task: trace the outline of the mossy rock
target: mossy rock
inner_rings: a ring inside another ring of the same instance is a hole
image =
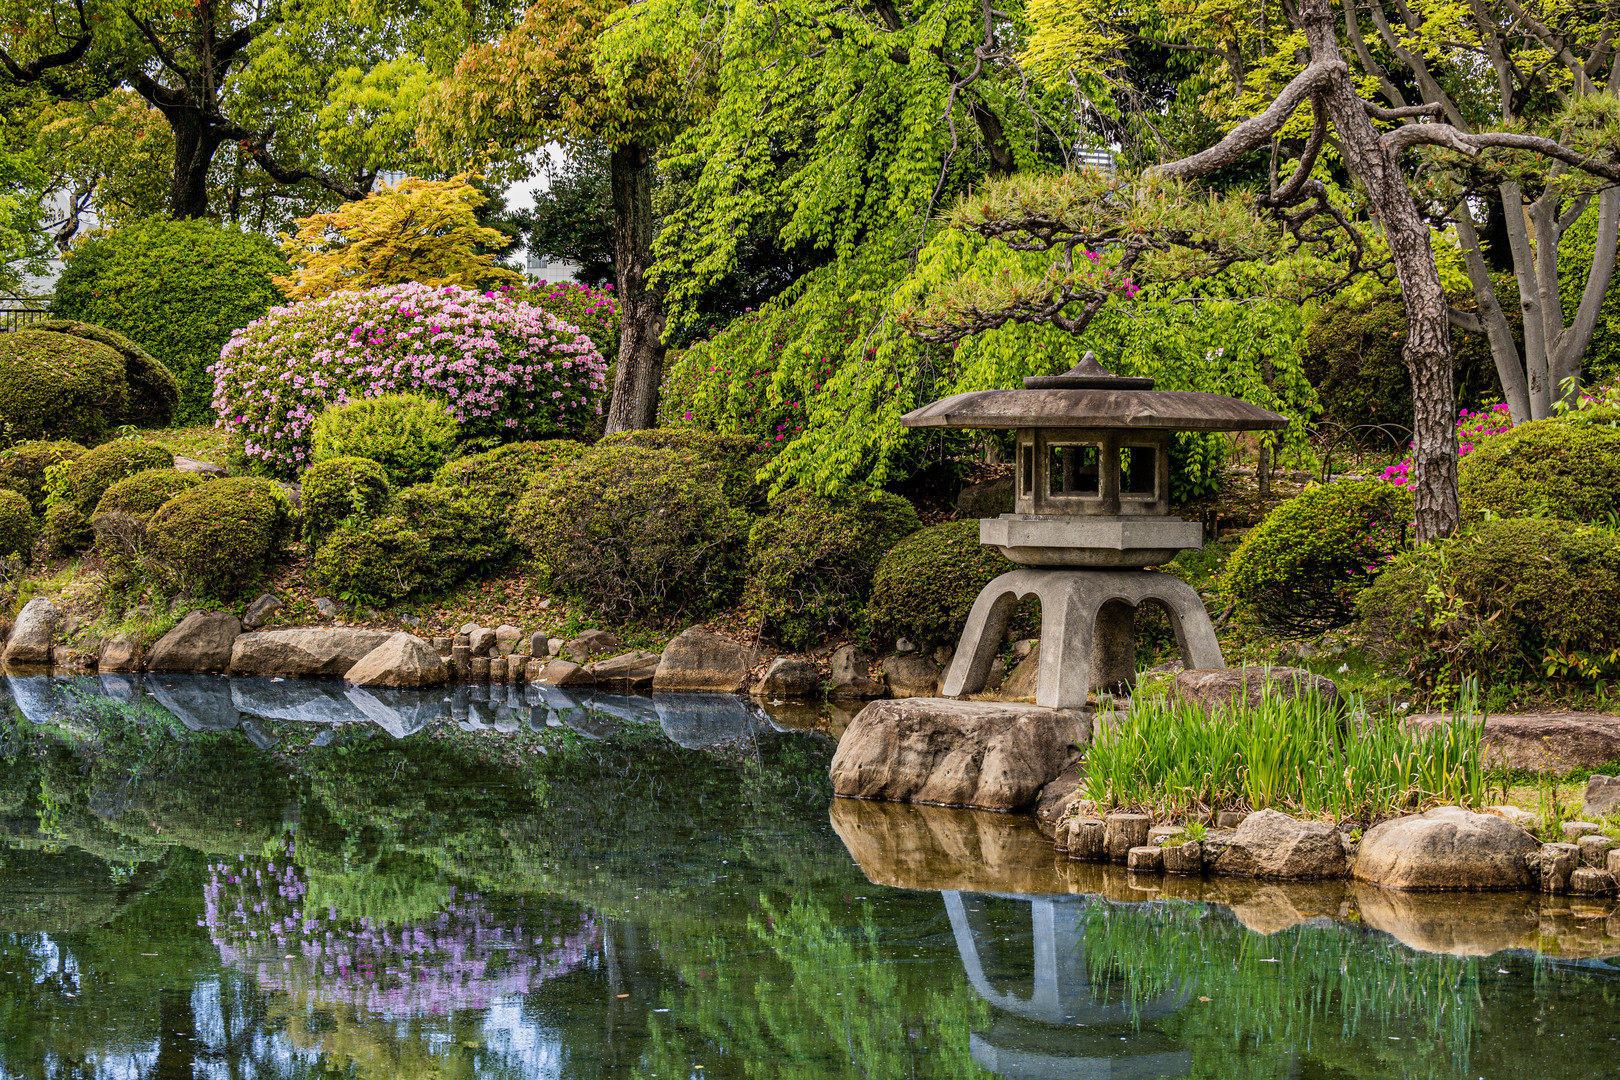
[[[38,536],[39,528],[28,500],[19,492],[0,488],[0,558],[13,558],[29,562]]]
[[[1459,468],[1459,500],[1464,517],[1478,521],[1488,512],[1501,517],[1542,516],[1574,521],[1600,521],[1620,508],[1620,425],[1611,409],[1523,423],[1502,434],[1486,439],[1462,459]]]
[[[290,503],[285,493],[272,481],[260,478],[241,477],[214,480],[170,498],[153,516],[147,530],[147,552],[171,584],[195,595],[227,600],[260,583],[286,540],[290,522]]]
[[[0,434],[9,442],[52,439],[91,444],[101,441],[127,414],[129,399],[124,357],[107,344],[70,335],[34,330],[23,330],[0,335]]]
[[[353,517],[368,518],[381,513],[391,499],[392,489],[385,471],[381,465],[367,458],[347,456],[333,458],[314,465],[302,475],[300,487],[300,513],[304,540],[315,545],[343,520]]]
[[[46,473],[51,467],[83,455],[87,448],[79,443],[60,441],[31,441],[17,444],[0,453],[0,487],[22,494],[28,501],[35,515],[44,515],[46,500]]]
[[[29,330],[59,333],[107,345],[124,358],[126,383],[128,387],[128,405],[121,422],[144,428],[164,428],[172,423],[180,398],[180,383],[166,366],[126,336],[104,326],[73,319],[52,319],[30,324]]]
[[[758,621],[762,632],[792,648],[804,649],[857,622],[871,590],[873,576],[882,558],[900,539],[922,527],[915,510],[907,500],[887,492],[855,488],[833,499],[802,489],[795,489],[773,499],[768,512],[750,530],[745,605]]]
[[[882,559],[875,573],[867,611],[869,630],[874,638],[888,642],[902,637],[924,646],[956,643],[978,594],[993,579],[1016,568],[994,548],[979,544],[979,521],[968,518],[924,528],[900,540]]]

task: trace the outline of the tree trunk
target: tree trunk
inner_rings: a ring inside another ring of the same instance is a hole
[[[1447,302],[1430,244],[1430,231],[1419,211],[1393,153],[1385,148],[1356,91],[1337,44],[1335,22],[1327,0],[1302,0],[1298,10],[1314,63],[1328,62],[1338,67],[1323,92],[1346,161],[1380,213],[1402,291],[1409,328],[1402,353],[1411,378],[1414,406],[1413,475],[1416,538],[1421,541],[1449,535],[1458,528],[1456,416]]]
[[[652,202],[653,148],[631,142],[610,152],[610,178],[614,227],[614,252],[621,331],[616,373],[606,426],[607,433],[651,428],[656,425],[664,355],[663,337],[665,318],[658,294],[646,286],[646,275],[652,261],[653,217]]]
[[[176,110],[165,112],[173,133],[175,146],[174,166],[171,180],[170,213],[173,219],[201,218],[208,214],[207,179],[212,160],[220,142],[203,119],[192,110]]]

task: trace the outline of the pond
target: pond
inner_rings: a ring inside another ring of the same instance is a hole
[[[1617,1074],[1620,920],[1612,905],[1535,897],[1404,899],[1338,885],[1292,889],[1233,881],[1166,883],[1060,860],[1027,818],[832,800],[826,775],[833,739],[733,697],[578,697],[529,689],[442,693],[352,691],[338,684],[171,676],[65,680],[14,674],[0,719],[0,1078],[505,1077],[1082,1078],[1603,1077]]]

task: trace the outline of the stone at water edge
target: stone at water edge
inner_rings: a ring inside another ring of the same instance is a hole
[[[1266,809],[1249,814],[1228,840],[1215,862],[1214,871],[1219,874],[1286,880],[1301,880],[1346,877],[1348,872],[1346,854],[1336,827],[1328,822],[1300,821],[1274,810]]]
[[[1146,844],[1152,820],[1150,815],[1127,813],[1112,813],[1105,816],[1105,833],[1104,844],[1107,856],[1112,861],[1118,863],[1126,862],[1129,850]]]
[[[1256,708],[1266,697],[1294,698],[1316,693],[1330,704],[1340,700],[1336,684],[1330,679],[1299,668],[1250,666],[1241,668],[1184,670],[1176,676],[1172,692],[1173,696],[1199,705],[1206,710],[1222,709],[1240,703]]]
[[[1568,843],[1547,843],[1540,846],[1539,850],[1526,855],[1526,866],[1538,873],[1540,890],[1545,893],[1556,894],[1567,892],[1571,876],[1579,866],[1580,852],[1577,845]]]
[[[264,593],[255,599],[247,608],[242,618],[243,629],[256,630],[266,624],[275,613],[281,610],[283,606],[280,600],[272,593]]]
[[[938,693],[941,673],[939,667],[930,658],[912,655],[895,655],[884,659],[883,666],[891,696],[895,698],[932,697]]]
[[[1606,868],[1609,851],[1620,845],[1612,839],[1599,835],[1587,835],[1581,837],[1577,842],[1583,865],[1598,868]]]
[[[654,692],[708,691],[736,694],[745,688],[756,659],[755,652],[693,625],[670,642],[662,653],[653,684]]]
[[[1029,807],[1043,786],[1062,772],[1091,737],[1091,715],[1087,712],[985,702],[965,702],[934,698],[873,701],[860,712],[842,735],[830,769],[835,795],[1011,811]]]
[[[1571,875],[1569,890],[1571,894],[1579,896],[1607,896],[1615,891],[1615,878],[1605,870],[1584,866],[1576,869]]]
[[[49,599],[37,596],[25,605],[13,626],[0,661],[9,664],[49,664],[57,619],[56,609]]]
[[[343,676],[361,659],[392,636],[389,632],[343,628],[304,628],[243,633],[234,640],[228,670],[230,674],[296,677]]]
[[[497,651],[504,655],[508,655],[514,652],[518,643],[525,635],[520,627],[504,624],[495,628],[495,639]]]
[[[1106,836],[1107,836],[1106,824],[1102,819],[1086,817],[1072,820],[1069,830],[1068,845],[1068,856],[1071,860],[1096,862],[1104,860],[1107,856]]]
[[[1080,769],[1077,763],[1067,768],[1056,778],[1043,787],[1036,802],[1035,813],[1038,823],[1043,830],[1050,830],[1069,815],[1070,808],[1084,796],[1080,786]]]
[[[585,669],[596,685],[614,687],[621,689],[646,689],[651,687],[659,661],[659,655],[648,652],[636,650],[589,664]]]
[[[583,664],[596,655],[612,652],[620,648],[620,642],[615,634],[598,629],[584,631],[564,645],[562,650],[569,660]]]
[[[1620,813],[1620,777],[1612,777],[1601,774],[1592,774],[1586,786],[1582,813],[1585,818],[1602,818]]]
[[[135,634],[126,634],[109,638],[103,641],[98,655],[97,664],[98,670],[114,672],[140,670],[143,650],[141,638]]]
[[[528,681],[532,684],[562,687],[571,686],[586,686],[594,684],[594,676],[582,666],[566,660],[557,659],[549,662],[532,661]]]
[[[470,655],[475,658],[490,656],[496,642],[495,630],[480,627],[475,629],[468,635],[469,641]]]
[[[146,659],[146,670],[172,672],[217,672],[225,670],[231,660],[234,643],[241,633],[241,622],[229,612],[212,612],[192,611],[153,645]]]
[[[1367,831],[1361,839],[1353,873],[1357,880],[1402,890],[1501,890],[1529,888],[1534,884],[1525,857],[1540,849],[1539,843],[1522,828],[1494,815],[1473,813],[1456,806],[1441,806],[1421,814],[1388,820]]]
[[[1128,849],[1126,862],[1129,870],[1137,872],[1162,872],[1164,865],[1164,852],[1162,848],[1155,846],[1139,846]]]
[[[811,663],[786,657],[778,657],[770,666],[752,691],[755,696],[799,700],[821,697],[821,678],[819,670]]]
[[[412,635],[401,632],[394,634],[355,663],[345,674],[345,680],[354,685],[397,687],[424,687],[442,685],[446,680],[446,670],[439,656],[427,642]]]
[[[1188,875],[1197,875],[1203,872],[1203,858],[1202,845],[1196,841],[1187,841],[1182,843],[1176,843],[1163,848],[1164,871],[1169,874]]]
[[[852,645],[846,644],[833,651],[830,660],[832,688],[831,697],[865,699],[883,697],[887,691],[882,684],[870,678],[868,674],[870,657]]]

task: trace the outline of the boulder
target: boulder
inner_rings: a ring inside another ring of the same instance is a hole
[[[225,477],[228,473],[225,468],[217,464],[194,459],[176,454],[174,458],[173,468],[179,471],[195,473],[209,479]]]
[[[193,611],[185,616],[181,622],[156,642],[147,657],[146,666],[148,671],[187,672],[220,672],[231,663],[234,643],[242,630],[240,621],[231,613]]]
[[[45,665],[51,662],[51,652],[57,619],[56,609],[49,599],[37,596],[24,606],[13,626],[0,661],[6,664],[28,664]]]
[[[1401,890],[1496,890],[1526,888],[1534,885],[1525,858],[1541,846],[1526,830],[1498,816],[1474,813],[1455,806],[1442,806],[1420,814],[1388,820],[1369,830],[1361,840],[1353,874],[1357,880]]]
[[[670,642],[663,652],[653,682],[654,692],[708,691],[734,693],[744,690],[756,658],[754,651],[694,626],[687,629]]]
[[[1580,865],[1580,851],[1577,845],[1569,843],[1546,843],[1525,859],[1539,879],[1539,887],[1543,893],[1558,894],[1568,891],[1571,875]]]
[[[445,667],[439,656],[427,642],[412,635],[401,632],[394,634],[355,663],[345,674],[345,680],[354,685],[390,687],[422,687],[442,685],[447,677]]]
[[[1620,777],[1612,777],[1601,774],[1593,774],[1588,781],[1582,813],[1583,817],[1594,818],[1605,818],[1620,812]]]
[[[495,629],[496,650],[503,655],[508,655],[516,651],[517,644],[523,639],[524,635],[522,628],[507,624],[503,624]]]
[[[841,737],[830,771],[835,795],[1011,811],[1030,806],[1044,785],[1057,777],[1076,757],[1076,747],[1089,742],[1092,721],[1089,712],[983,702],[967,702],[930,698],[912,698],[895,701],[877,701],[865,707]]]
[[[468,634],[469,640],[470,655],[475,658],[482,657],[486,658],[490,655],[496,644],[496,634],[493,629],[476,627]]]
[[[927,657],[912,655],[894,655],[884,659],[883,666],[891,696],[895,698],[924,698],[936,696],[939,688],[940,667]]]
[[[139,634],[123,634],[103,640],[99,651],[97,667],[102,671],[138,671],[141,666],[143,644]]]
[[[336,619],[344,610],[342,605],[328,597],[315,597],[312,601],[321,617],[328,619]]]
[[[1247,666],[1239,668],[1184,670],[1175,677],[1173,696],[1198,704],[1208,712],[1238,704],[1257,706],[1266,696],[1290,698],[1316,693],[1329,703],[1337,702],[1339,695],[1335,683],[1330,679],[1300,668]]]
[[[591,663],[585,669],[596,686],[619,690],[647,689],[652,686],[660,659],[657,654],[637,650]],[[554,663],[568,663],[568,661],[554,661]]]
[[[357,662],[393,636],[388,632],[347,628],[302,628],[245,633],[237,637],[232,647],[229,669],[231,674],[294,677],[343,677]]]
[[[885,696],[885,687],[880,683],[871,679],[868,674],[870,658],[852,645],[845,644],[833,651],[830,660],[832,689],[831,696],[835,698],[853,699],[866,699]]]
[[[957,497],[956,504],[959,514],[965,518],[991,518],[1014,511],[1014,482],[1012,476],[994,479],[962,488]]]
[[[242,618],[242,627],[248,630],[256,630],[266,624],[274,614],[282,609],[282,603],[273,593],[263,593],[248,606]]]
[[[1281,880],[1301,880],[1346,877],[1348,872],[1346,854],[1336,826],[1330,822],[1300,821],[1274,810],[1266,809],[1248,815],[1227,841],[1214,866],[1215,873]]]
[[[1069,816],[1069,812],[1083,796],[1079,766],[1075,764],[1067,768],[1041,789],[1035,805],[1035,816],[1040,827],[1045,830],[1055,829],[1056,825]]]
[[[1620,757],[1620,716],[1594,713],[1553,712],[1544,714],[1492,715],[1485,720],[1482,747],[1483,764],[1488,768],[1520,769],[1561,773],[1580,768],[1597,768]],[[1449,714],[1415,714],[1406,721],[1409,729],[1420,730],[1451,721]]]
[[[589,686],[594,684],[594,677],[582,666],[566,660],[557,659],[549,662],[531,661],[529,669],[526,673],[528,682],[538,685],[551,686]]]
[[[1039,649],[1035,649],[1016,665],[1013,670],[994,692],[993,697],[1001,701],[1025,701],[1032,702],[1036,693],[1039,675],[1040,657]]]
[[[770,698],[797,699],[819,698],[821,690],[821,675],[814,664],[785,657],[780,657],[773,661],[762,678],[753,689],[754,694]]]
[[[583,632],[565,644],[562,651],[569,659],[580,664],[586,663],[592,656],[612,652],[620,647],[620,640],[612,633],[597,629],[592,629]]]

